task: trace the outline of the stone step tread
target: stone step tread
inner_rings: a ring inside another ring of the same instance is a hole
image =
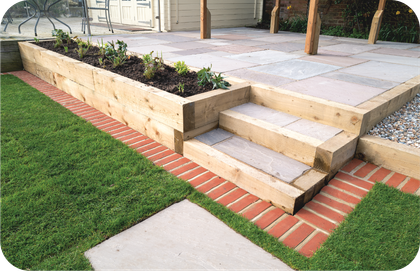
[[[311,169],[311,167],[277,152],[232,134],[222,129],[216,129],[196,137],[196,139],[238,160],[277,178],[285,182],[290,183],[294,180],[299,177],[307,171]]]
[[[333,137],[339,133],[344,130],[341,129],[301,118],[263,106],[252,103],[247,103],[231,108],[230,110],[255,118],[289,130],[320,140],[324,142]]]

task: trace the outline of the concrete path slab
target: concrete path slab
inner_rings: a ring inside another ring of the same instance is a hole
[[[391,55],[380,54],[368,52],[369,53],[364,53],[356,55],[350,56],[353,58],[367,59],[368,60],[385,62],[397,64],[408,65],[420,67],[420,59],[416,58],[399,56]]]
[[[212,64],[212,70],[218,72],[224,72],[238,69],[251,67],[257,64],[252,63],[235,60],[209,54],[200,54],[196,55],[192,55],[173,58],[167,60],[174,62],[180,61],[184,61],[187,65],[199,68],[200,69],[204,67],[210,67]]]
[[[220,143],[214,145],[213,147],[218,150],[229,155],[234,158],[265,172],[285,182],[290,183],[305,172],[311,168],[306,165],[274,151],[252,142],[236,136],[235,136]]]
[[[194,138],[196,139],[203,143],[207,144],[207,145],[211,146],[215,144],[223,141],[234,136],[233,134],[222,129],[220,129],[218,128],[203,134],[196,137]]]
[[[269,74],[265,73],[258,72],[247,69],[240,69],[238,70],[230,71],[226,73],[226,75],[231,76],[237,77],[242,79],[261,83],[274,86],[279,86],[293,82],[295,81],[293,80],[282,77]]]
[[[398,49],[388,48],[379,48],[381,49],[377,49],[370,52],[372,53],[381,54],[398,56],[409,57],[417,58],[420,57],[420,50],[418,51],[414,51],[413,49],[407,50]]]
[[[419,67],[403,65],[382,62],[374,61],[371,61],[351,67],[340,70],[340,72],[369,77],[383,80],[387,80],[402,83],[420,74],[420,70]]]
[[[321,75],[323,77],[331,78],[332,79],[344,81],[357,84],[373,87],[380,88],[386,90],[390,89],[399,85],[399,84],[395,82],[376,79],[360,76],[349,74],[337,72],[331,72],[333,73],[329,73]]]
[[[334,45],[322,47],[323,50],[327,50],[334,51],[344,52],[348,53],[357,54],[372,50],[376,49],[377,47],[370,46],[368,45],[348,44],[337,44],[335,45]]]
[[[287,125],[284,128],[291,130],[310,137],[318,139],[324,142],[333,137],[337,134],[341,132],[342,130],[337,128],[319,123],[304,119],[301,119],[297,121]]]
[[[318,76],[316,77],[292,83],[282,86],[283,88],[300,93],[320,98],[354,106],[356,106],[384,92],[384,89],[369,87],[347,82],[330,79],[325,77]]]
[[[275,75],[280,75],[283,77],[290,78],[296,80],[300,80],[304,79],[318,75],[336,70],[342,67],[330,65],[312,62],[302,60],[298,59],[293,59],[289,60],[267,65],[251,68],[250,69],[255,71],[262,72]]]
[[[103,270],[209,270],[286,270],[293,271],[290,267],[236,232],[205,210],[186,200],[169,207],[146,220],[124,231],[89,250],[85,254],[96,271]]]
[[[302,43],[284,42],[282,43],[274,43],[263,45],[258,46],[258,47],[266,49],[280,51],[285,52],[289,52],[301,50],[304,50],[306,44]]]
[[[298,120],[300,120],[300,118],[289,114],[271,109],[267,107],[258,105],[253,103],[247,103],[231,108],[230,110],[252,117],[258,119],[262,120],[281,127],[285,126]]]
[[[259,64],[267,64],[298,58],[302,56],[298,55],[295,55],[277,51],[269,50],[263,50],[265,51],[260,51],[248,53],[240,54],[229,56],[228,57],[228,58]]]
[[[323,54],[318,54],[320,55],[314,55],[303,57],[302,56],[301,60],[311,61],[321,63],[338,66],[343,67],[347,67],[363,63],[368,61],[369,60],[361,59],[355,59],[353,58],[340,56]]]

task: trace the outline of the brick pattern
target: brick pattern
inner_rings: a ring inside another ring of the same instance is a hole
[[[74,113],[90,122],[99,129],[106,132],[147,157],[156,165],[161,166],[166,170],[178,177],[187,181],[195,188],[226,207],[248,219],[286,245],[294,249],[307,257],[311,257],[329,235],[355,207],[373,186],[375,182],[381,182],[407,193],[412,193],[420,196],[420,181],[357,159],[353,159],[338,172],[333,180],[326,186],[309,202],[293,216],[238,187],[229,181],[222,178],[162,145],[93,108],[40,79],[24,71],[9,72],[18,77],[65,107]]]

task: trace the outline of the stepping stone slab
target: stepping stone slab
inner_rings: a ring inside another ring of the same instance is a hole
[[[262,106],[252,103],[247,103],[231,108],[230,110],[252,117],[258,119],[265,121],[278,126],[282,127],[298,120],[301,120],[298,117],[282,112],[277,111],[264,106]]]
[[[259,72],[263,72],[296,80],[300,80],[304,79],[318,75],[336,70],[342,67],[318,63],[297,59],[293,59],[289,60],[271,64],[255,67],[249,69]]]
[[[417,58],[420,57],[420,50],[418,51],[416,51],[412,49],[408,50],[404,50],[391,48],[382,48],[375,50],[371,51],[371,53],[381,54],[398,56],[409,57]]]
[[[234,136],[233,134],[222,129],[220,129],[218,128],[203,134],[196,137],[195,138],[200,141],[210,146],[225,140]]]
[[[368,52],[370,53],[364,53],[352,56],[350,57],[355,58],[357,58],[375,61],[378,61],[391,63],[405,65],[415,66],[420,67],[420,59],[416,58],[399,56],[373,53]]]
[[[236,77],[246,80],[248,80],[258,82],[269,85],[275,86],[279,86],[293,82],[295,82],[293,80],[265,73],[258,72],[247,69],[239,69],[241,70],[236,70],[227,72],[227,76],[228,75]]]
[[[337,44],[335,45],[334,45],[322,47],[322,49],[326,50],[343,52],[355,54],[357,54],[372,50],[378,48],[373,46],[368,45],[348,44]]]
[[[252,142],[236,136],[214,145],[214,148],[226,154],[277,178],[285,182],[289,183],[311,168],[304,164],[290,158],[282,154],[276,152]]]
[[[247,269],[264,270],[294,270],[284,263],[236,232],[205,210],[186,200],[171,206],[136,225],[114,236],[84,253],[91,263],[94,270],[153,269],[178,270],[218,269],[223,270],[243,270]]]
[[[363,63],[368,61],[369,60],[361,59],[356,59],[348,57],[337,56],[333,55],[326,55],[321,54],[317,55],[308,56],[301,58],[303,60],[316,62],[321,63],[343,67],[346,67],[355,65]]]
[[[295,43],[283,42],[285,43],[281,43],[262,45],[258,46],[258,47],[266,49],[280,51],[284,52],[288,52],[300,50],[304,50],[305,46],[305,44],[301,43]]]
[[[291,130],[310,137],[318,139],[325,142],[326,141],[342,131],[342,130],[337,128],[319,123],[304,119],[301,119],[297,121],[285,126],[284,128]]]
[[[162,52],[166,53],[167,52],[172,52],[181,51],[181,49],[176,48],[165,45],[148,45],[146,46],[134,47],[130,47],[129,50],[135,52],[142,54],[148,54],[153,51],[154,52],[153,56],[156,56],[158,51],[160,56],[161,51]]]

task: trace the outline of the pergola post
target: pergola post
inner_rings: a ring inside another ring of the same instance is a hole
[[[368,44],[375,44],[377,41],[379,34],[381,23],[383,17],[384,7],[385,9],[386,0],[380,0],[378,7],[378,9],[375,14],[372,21],[371,28],[368,41]]]
[[[321,19],[319,14],[318,13],[319,0],[311,0],[310,3],[307,31],[306,38],[305,47],[305,51],[307,54],[316,55],[318,50],[319,38],[321,26]]]
[[[207,7],[207,0],[201,0],[200,17],[200,38],[203,39],[210,39],[211,37],[211,14]]]
[[[280,0],[276,0],[275,5],[271,13],[271,20],[270,29],[270,33],[278,33],[279,27],[279,20],[280,4]]]

